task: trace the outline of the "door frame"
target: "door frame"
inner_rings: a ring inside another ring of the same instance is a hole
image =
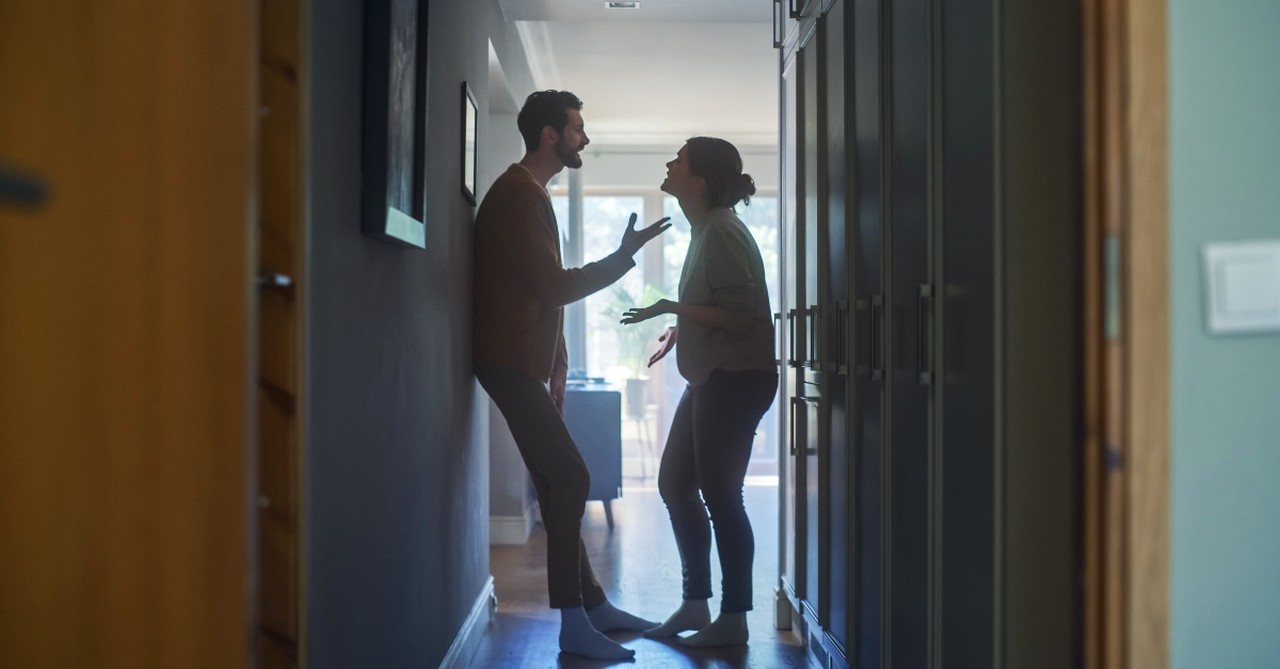
[[[1085,135],[1086,416],[1084,496],[1086,567],[1084,648],[1086,668],[1169,667],[1169,382],[1168,36],[1166,0],[1086,0],[1084,7]]]

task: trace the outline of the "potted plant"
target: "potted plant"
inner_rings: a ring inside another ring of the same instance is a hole
[[[654,318],[640,323],[629,325],[618,325],[619,360],[628,370],[629,376],[626,381],[626,410],[628,417],[643,417],[645,413],[645,389],[648,378],[646,374],[648,359],[659,344],[658,338],[670,323],[665,318]],[[649,306],[666,296],[654,285],[646,283],[637,296],[622,286],[615,284],[612,289],[614,299],[607,315],[617,321],[622,313],[631,308]]]

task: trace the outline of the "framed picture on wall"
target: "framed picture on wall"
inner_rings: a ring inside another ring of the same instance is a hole
[[[476,158],[478,125],[477,121],[478,115],[476,100],[468,84],[463,81],[462,88],[462,113],[463,117],[462,138],[462,193],[472,205],[476,204],[476,190],[477,162]]]
[[[364,17],[361,229],[366,234],[400,246],[425,249],[425,139],[427,72],[426,54],[427,0],[364,0]]]

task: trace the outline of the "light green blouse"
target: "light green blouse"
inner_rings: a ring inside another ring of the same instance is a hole
[[[692,385],[704,384],[713,369],[733,371],[776,370],[774,329],[761,254],[751,233],[730,208],[713,210],[704,224],[692,228],[691,241],[683,267],[679,285],[679,301],[686,304],[713,305],[725,309],[731,318],[728,327],[711,328],[686,318],[677,318],[677,363],[680,374]]]

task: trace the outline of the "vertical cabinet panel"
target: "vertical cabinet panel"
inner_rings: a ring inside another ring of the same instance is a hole
[[[1075,191],[1070,145],[1079,135],[1072,75],[1071,9],[974,0],[833,0],[797,21],[796,40],[784,45],[784,151],[787,257],[792,370],[793,466],[788,491],[795,531],[790,574],[816,659],[835,667],[1021,666],[1047,643],[1058,649],[1053,656],[1068,662],[1073,635],[1071,528],[1056,532],[1034,521],[1052,506],[1056,526],[1070,525],[1072,405],[1071,351],[1044,351],[1042,331],[1068,331],[1075,302],[1070,232]],[[1051,435],[1036,433],[1041,413],[1059,422]],[[1040,67],[1063,75],[1040,77]]]
[[[884,334],[885,312],[883,197],[885,150],[882,136],[884,79],[881,72],[882,0],[858,0],[851,3],[852,25],[850,80],[853,114],[853,184],[850,271],[853,305],[854,368],[851,425],[855,477],[851,487],[854,499],[854,648],[852,652],[859,667],[878,667],[881,663],[885,622],[881,604],[885,593],[884,490],[885,463],[884,420]]]
[[[824,345],[822,297],[821,224],[823,213],[820,161],[822,153],[820,119],[820,34],[801,47],[798,54],[798,73],[800,77],[799,134],[799,184],[802,195],[798,215],[803,257],[800,263],[803,278],[801,294],[804,314],[802,324],[804,356],[796,395],[819,407],[824,390],[822,372]],[[804,529],[804,614],[814,620],[820,620],[823,614],[823,572],[827,567],[826,540],[823,532],[826,521],[823,505],[824,488],[820,483],[823,470],[826,430],[819,415],[815,414],[806,431],[807,438],[812,441],[813,447],[804,449],[797,461],[798,472],[803,474],[803,502],[806,514]]]
[[[823,186],[822,211],[824,286],[823,311],[826,315],[824,338],[828,344],[823,353],[823,393],[827,438],[822,445],[824,449],[823,477],[828,561],[824,591],[824,626],[835,651],[847,657],[850,644],[851,583],[851,530],[852,524],[850,450],[850,397],[851,345],[848,212],[849,183],[848,148],[849,117],[846,96],[847,14],[843,3],[834,3],[819,25],[819,41],[822,51],[820,74],[822,109],[821,122],[823,146],[821,182]]]
[[[892,82],[888,101],[889,172],[888,205],[889,271],[888,330],[891,457],[889,463],[890,479],[890,656],[892,667],[926,667],[929,639],[929,600],[931,555],[929,502],[931,493],[930,446],[932,415],[929,337],[933,304],[930,285],[930,144],[931,134],[930,0],[891,0],[887,21],[889,42],[887,72]]]
[[[797,145],[798,119],[798,63],[793,53],[789,58],[784,52],[781,67],[781,124],[782,128],[781,165],[781,200],[786,280],[783,288],[784,346],[788,386],[784,391],[788,399],[794,398],[794,384],[800,367],[800,315],[803,296],[800,292],[801,285],[795,278],[802,255],[799,251],[801,239],[798,227],[798,149]],[[799,417],[793,411],[788,413],[790,442],[782,476],[782,506],[784,533],[781,538],[782,544],[781,586],[794,607],[798,606],[796,599],[802,591],[799,561],[803,561],[803,552],[799,547],[803,535],[799,530],[803,510],[796,497],[801,483],[795,456],[797,445],[795,438]]]
[[[942,59],[948,72],[942,81],[940,161],[944,185],[940,205],[946,213],[941,234],[941,261],[946,272],[940,284],[941,323],[940,356],[945,366],[939,382],[941,386],[942,499],[939,508],[943,552],[940,568],[940,656],[957,666],[998,666],[991,640],[996,636],[994,602],[996,549],[997,442],[995,412],[997,352],[997,311],[992,287],[997,279],[993,249],[997,248],[995,194],[994,117],[992,102],[995,96],[993,14],[989,0],[958,0],[941,3]]]

